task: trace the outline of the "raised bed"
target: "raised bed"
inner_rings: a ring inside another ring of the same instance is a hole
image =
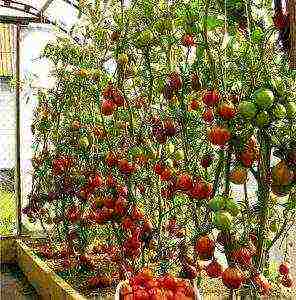
[[[18,263],[21,269],[26,275],[26,276],[39,295],[45,300],[49,299],[74,300],[84,300],[88,299],[78,293],[67,283],[47,266],[47,264],[34,254],[30,248],[21,240],[17,240],[15,244],[17,256]],[[105,299],[101,297],[95,299]]]

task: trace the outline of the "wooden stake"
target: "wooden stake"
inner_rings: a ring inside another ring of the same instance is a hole
[[[288,11],[289,15],[290,31],[290,45],[289,60],[289,64],[291,69],[296,69],[296,0],[288,0]]]

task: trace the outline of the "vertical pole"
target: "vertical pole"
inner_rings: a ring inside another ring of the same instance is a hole
[[[289,60],[289,64],[291,69],[296,69],[296,0],[288,0],[288,10],[289,16],[290,36],[290,43]]]
[[[17,235],[21,235],[21,171],[20,162],[21,164],[20,155],[20,28],[20,24],[17,24],[16,27],[16,159],[15,182],[16,204],[16,208],[17,218],[16,223]]]

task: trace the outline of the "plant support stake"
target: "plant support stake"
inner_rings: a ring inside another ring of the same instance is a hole
[[[296,0],[289,0],[288,2],[288,6],[290,33],[290,47],[289,60],[289,64],[291,69],[296,69]]]

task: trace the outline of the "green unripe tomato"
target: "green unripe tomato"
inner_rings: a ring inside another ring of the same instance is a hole
[[[175,147],[173,143],[171,142],[170,142],[165,145],[165,149],[167,153],[169,156],[173,154],[175,150]]]
[[[285,85],[281,79],[280,78],[276,78],[272,81],[274,86],[279,94],[279,95],[283,96],[285,93],[286,89]]]
[[[252,31],[251,36],[252,41],[256,43],[260,43],[263,39],[264,38],[264,34],[261,28],[256,28],[256,29]]]
[[[276,233],[278,230],[278,226],[276,222],[274,220],[272,223],[271,221],[270,228],[271,232]]]
[[[279,103],[277,103],[272,112],[274,117],[277,119],[282,119],[286,117],[286,110],[285,106]]]
[[[167,166],[171,168],[174,168],[174,164],[172,159],[167,159],[166,162]]]
[[[128,63],[129,59],[127,54],[125,53],[121,53],[120,55],[119,53],[118,59],[118,63],[122,65],[126,65]]]
[[[134,148],[130,149],[130,154],[134,157],[141,155],[143,153],[143,149],[142,151],[141,147],[132,147]]]
[[[161,33],[164,31],[163,20],[157,20],[153,25],[153,29],[158,32]]]
[[[260,128],[262,128],[269,125],[270,121],[270,119],[269,114],[265,111],[264,111],[257,114],[256,119],[256,125]]]
[[[81,137],[79,140],[79,145],[80,147],[85,149],[89,147],[89,141],[87,137],[85,136],[86,137]]]
[[[150,44],[153,40],[153,35],[151,31],[150,30],[146,30],[142,32],[139,36],[136,42],[136,46],[140,48],[142,48]]]
[[[254,94],[255,103],[261,108],[263,109],[267,109],[272,106],[272,105],[274,101],[274,96],[272,91],[268,89],[264,88],[263,88],[256,90]]]
[[[186,159],[185,158],[185,154],[183,150],[182,149],[178,149],[175,153],[175,159],[179,161],[182,160]]]
[[[291,102],[291,101],[287,103],[287,105],[286,109],[287,115],[290,119],[294,119],[296,116],[296,104],[295,102]]]
[[[233,219],[230,213],[225,211],[219,211],[214,214],[213,222],[217,229],[223,230],[227,230],[231,229],[232,225],[232,219]]]
[[[232,198],[228,198],[227,200],[226,198],[225,206],[225,210],[231,213],[231,215],[236,216],[239,214],[240,210],[240,208],[236,201]]]
[[[257,109],[255,104],[251,102],[247,101],[242,101],[239,105],[239,111],[243,118],[248,119],[253,119],[255,116],[257,112]]]
[[[214,198],[210,200],[208,204],[210,208],[214,211],[216,211],[223,210],[225,207],[225,201],[226,199],[222,196],[215,196]]]

